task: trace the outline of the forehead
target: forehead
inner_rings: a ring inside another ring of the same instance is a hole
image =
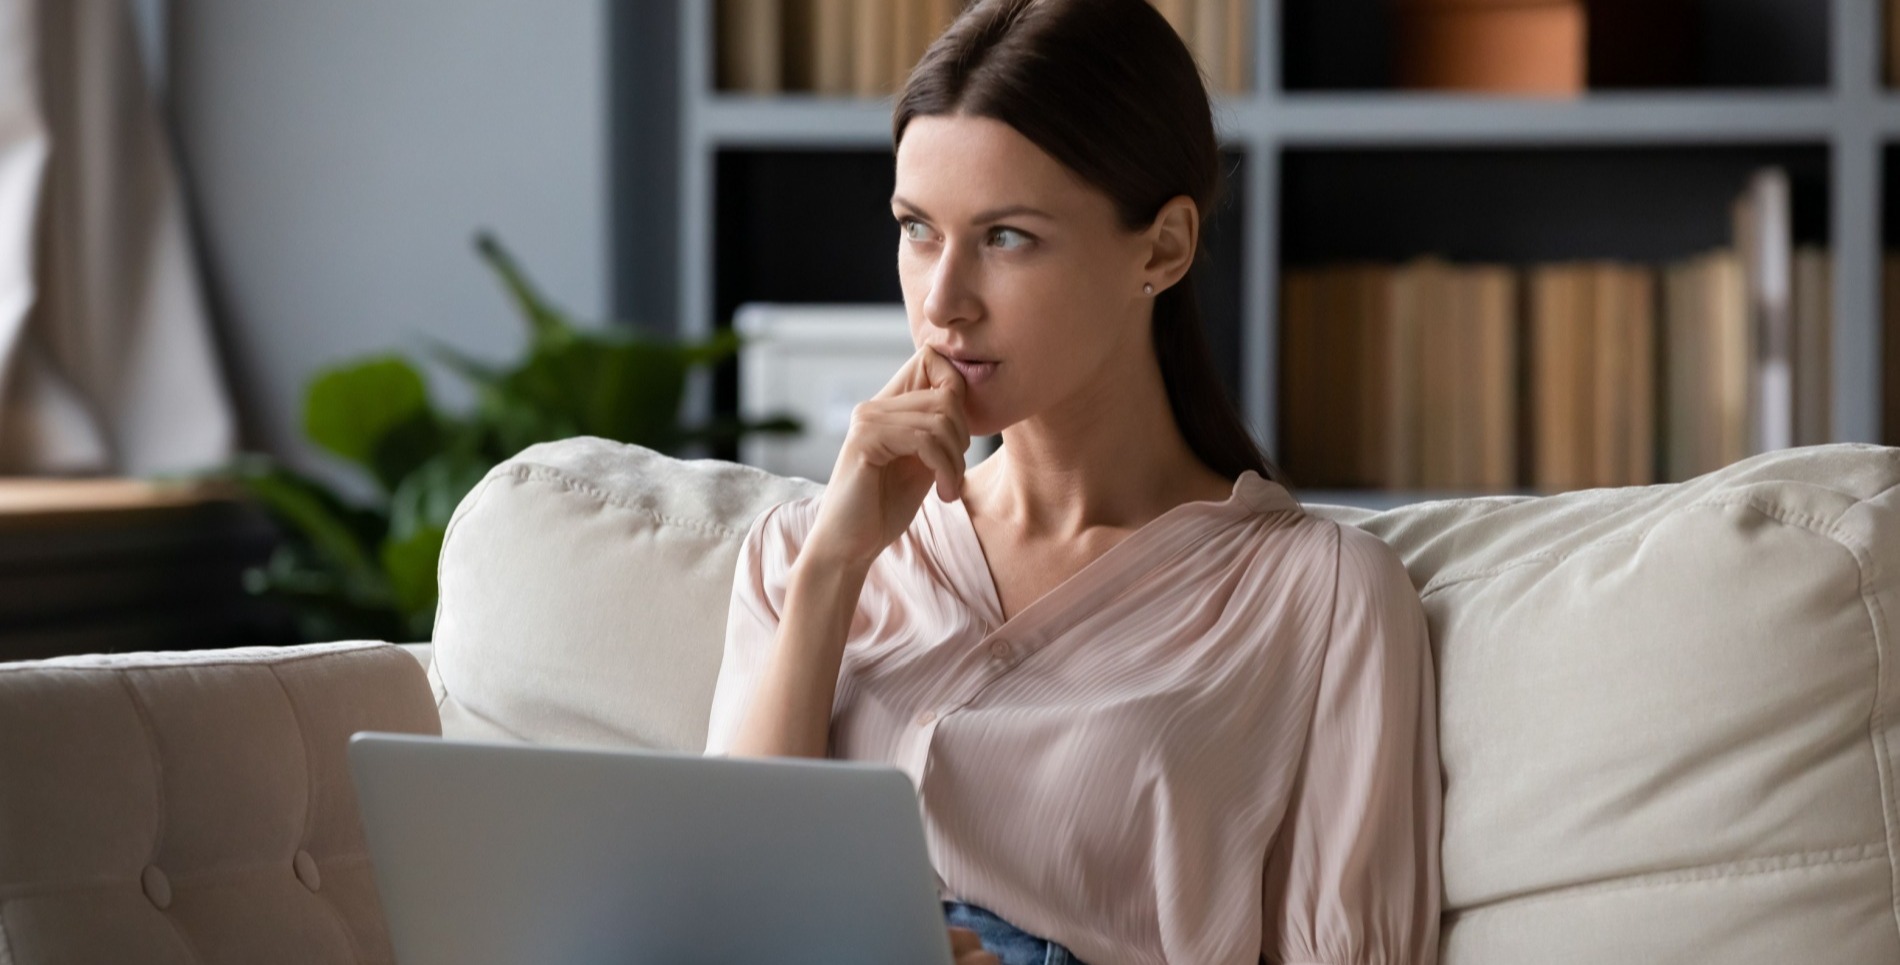
[[[906,128],[896,154],[896,193],[936,214],[940,208],[966,207],[981,208],[996,202],[1031,203],[1051,210],[1089,205],[1092,189],[1078,176],[1008,124],[990,118],[967,115],[915,117]]]

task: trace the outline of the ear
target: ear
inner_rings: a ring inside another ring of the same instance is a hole
[[[1142,280],[1154,284],[1156,295],[1178,282],[1192,267],[1197,247],[1200,224],[1198,208],[1189,196],[1177,195],[1162,206],[1150,226],[1143,231],[1143,240],[1147,253],[1142,269]]]

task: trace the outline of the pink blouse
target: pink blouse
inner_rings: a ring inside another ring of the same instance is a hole
[[[1032,934],[1063,944],[1087,965],[1434,964],[1439,936],[1441,795],[1433,666],[1422,603],[1396,553],[1376,536],[1305,513],[1286,488],[1248,470],[1226,500],[1183,503],[1144,525],[1006,622],[982,547],[962,501],[942,502],[933,486],[911,527],[872,565],[847,639],[832,718],[831,757],[888,762],[908,774],[916,787],[941,898],[977,903]],[[754,520],[738,558],[723,660],[713,697],[706,754],[725,754],[776,634],[789,568],[817,516],[819,495],[777,504]]]

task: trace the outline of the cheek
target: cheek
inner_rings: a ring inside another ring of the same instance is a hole
[[[930,272],[930,263],[927,259],[913,252],[900,248],[897,258],[897,273],[904,300],[913,307],[920,306],[922,302],[929,292]]]

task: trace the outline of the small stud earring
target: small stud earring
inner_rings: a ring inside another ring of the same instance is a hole
[[[1142,287],[1144,294],[1152,294],[1154,289],[1152,283],[1144,283]]]

